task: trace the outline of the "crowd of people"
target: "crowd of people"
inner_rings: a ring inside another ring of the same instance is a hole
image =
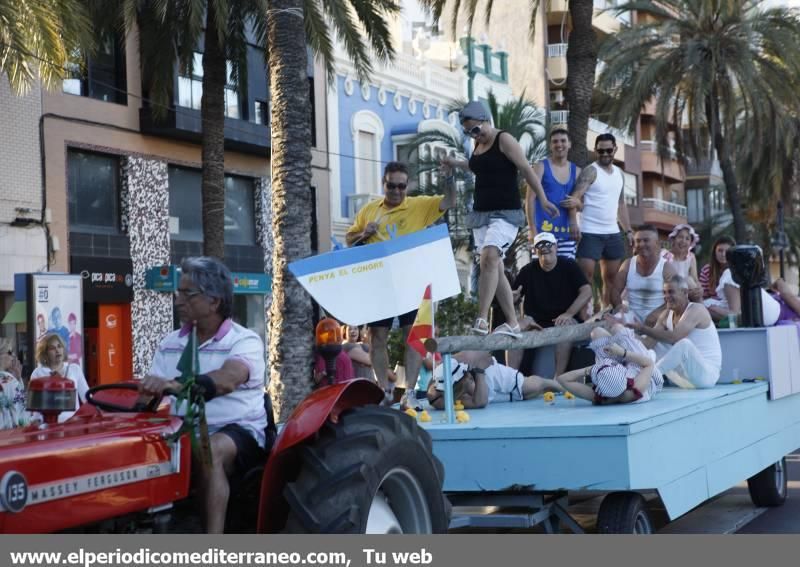
[[[589,346],[596,358],[594,366],[567,372],[575,345],[565,341],[555,347],[553,377],[542,378],[530,374],[533,352],[508,351],[503,368],[537,385],[526,388],[527,393],[543,391],[540,380],[550,380],[552,386],[585,397],[584,382],[595,390],[590,399],[601,403],[643,401],[651,398],[661,389],[664,374],[670,384],[688,388],[711,388],[720,378],[721,352],[717,328],[734,319],[741,310],[738,287],[727,264],[726,253],[736,242],[724,235],[713,244],[710,261],[700,269],[695,252],[700,238],[688,223],[675,226],[662,244],[658,227],[649,224],[632,227],[625,198],[623,172],[613,163],[618,144],[610,132],[597,136],[594,148],[596,161],[581,169],[569,161],[570,133],[561,126],[549,132],[549,157],[529,165],[518,142],[510,134],[493,126],[487,108],[480,102],[469,102],[460,112],[461,127],[474,146],[468,161],[446,156],[440,161],[447,187],[444,197],[408,197],[403,193],[408,186],[408,170],[402,163],[389,163],[384,174],[384,198],[363,208],[346,237],[351,246],[413,232],[429,226],[455,204],[453,171],[461,168],[475,176],[473,207],[467,218],[478,256],[477,315],[470,332],[480,335],[495,333],[519,337],[521,332],[582,323],[599,307],[611,309],[607,335],[595,336]],[[474,408],[492,400],[493,384],[517,384],[512,380],[488,380],[486,371],[499,365],[494,358],[483,360],[474,353],[462,353],[457,367],[478,372],[458,371],[459,392]],[[373,338],[372,348],[346,347],[350,365],[360,365],[363,377],[374,375],[382,387],[390,391],[385,337],[394,320],[369,323]],[[762,294],[764,324],[800,324],[800,301],[781,278]],[[511,281],[504,270],[504,257],[526,224],[533,258]],[[406,349],[405,368],[407,387],[413,391],[420,370],[431,367],[410,349]],[[438,400],[441,381],[433,380],[427,388],[428,398]],[[406,337],[413,312],[398,316]],[[518,178],[528,183],[524,200],[518,190]],[[416,405],[411,395],[402,401],[403,408]],[[490,314],[493,303],[497,317],[493,326]],[[592,289],[599,266],[600,285]],[[615,394],[601,394],[599,388]]]

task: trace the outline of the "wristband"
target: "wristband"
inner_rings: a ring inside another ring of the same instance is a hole
[[[217,393],[216,385],[212,378],[206,374],[196,375],[195,381],[197,386],[199,387],[205,401],[207,402],[216,397]]]

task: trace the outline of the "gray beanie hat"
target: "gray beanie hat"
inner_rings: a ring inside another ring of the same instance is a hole
[[[486,121],[490,120],[490,115],[485,105],[479,101],[472,101],[465,105],[459,113],[459,118],[462,123],[467,120],[473,120]]]

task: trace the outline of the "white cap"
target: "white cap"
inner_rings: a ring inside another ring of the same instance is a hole
[[[453,384],[455,384],[463,378],[468,369],[468,365],[458,362],[456,362],[453,366],[451,371]],[[444,366],[440,363],[436,368],[432,377],[436,380],[435,385],[436,390],[440,391],[444,391],[445,384],[443,370]]]
[[[544,242],[549,242],[554,245],[556,245],[557,241],[555,237],[552,233],[548,232],[539,232],[535,237],[533,242],[533,246],[536,247],[539,243]]]

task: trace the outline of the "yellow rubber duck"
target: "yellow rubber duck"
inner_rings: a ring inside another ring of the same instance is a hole
[[[416,418],[417,416],[417,412],[412,408],[408,408],[403,412],[413,418]]]
[[[564,398],[567,400],[574,400],[575,398],[575,397],[572,393],[567,391],[567,392],[564,393]]]
[[[461,410],[456,412],[455,416],[456,422],[460,423],[464,423],[469,422],[470,418],[469,414],[465,411]]]
[[[422,422],[429,422],[431,421],[431,417],[429,413],[425,410],[423,410],[419,415],[419,421]]]
[[[553,403],[555,398],[554,394],[551,392],[546,392],[543,396],[544,401],[547,403]]]
[[[461,400],[457,400],[454,404],[454,410],[459,411],[463,410],[465,409]]]

